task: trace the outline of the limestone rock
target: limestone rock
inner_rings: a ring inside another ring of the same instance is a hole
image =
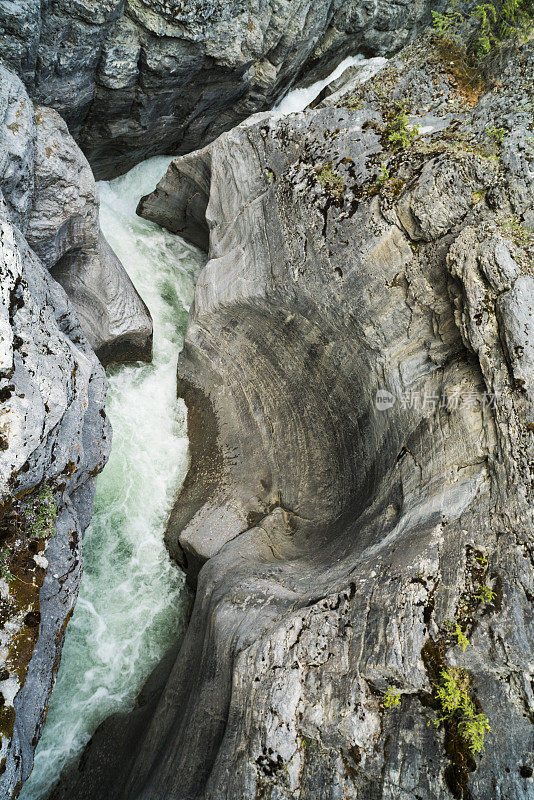
[[[67,293],[90,342],[103,365],[114,362],[150,361],[152,354],[152,325],[149,312],[134,288],[121,263],[104,237],[101,233],[97,247],[87,252],[66,254],[51,270],[53,276],[63,287]]]
[[[65,123],[56,111],[42,107],[34,108],[20,80],[0,66],[0,184],[12,219],[26,238],[29,245],[47,267],[53,270],[71,298],[89,342],[104,362],[142,359],[150,362],[152,343],[152,322],[149,312],[112,249],[104,240],[99,228],[97,188],[90,166],[71,136]]]
[[[104,372],[88,343],[62,288],[55,282],[12,221],[3,198],[0,205],[1,342],[0,363],[0,394],[2,401],[0,420],[0,529],[3,569],[0,581],[0,655],[3,666],[0,687],[4,701],[0,710],[2,724],[0,796],[15,797],[33,765],[33,752],[41,732],[60,657],[65,628],[74,606],[81,576],[80,541],[90,519],[96,475],[109,457],[110,427],[104,411],[106,384]],[[58,517],[43,539],[28,531],[24,508],[39,513],[46,486],[53,495]]]
[[[233,0],[229,2],[182,2],[178,0],[108,0],[97,2],[62,0],[51,4],[45,0],[13,0],[0,6],[1,57],[25,82],[31,96],[37,103],[53,107],[62,115],[85,152],[98,178],[118,175],[150,155],[187,152],[206,143],[252,113],[269,108],[308,65],[323,75],[332,62],[361,51],[383,54],[397,50],[428,17],[436,3],[380,0],[372,4],[354,0]]]
[[[534,207],[530,166],[486,132],[488,119],[526,136],[533,119],[522,98],[534,77],[534,49],[528,43],[514,54],[477,105],[464,95],[427,38],[403,51],[350,101],[282,119],[263,114],[221,136],[208,149],[175,161],[153,195],[142,201],[141,212],[197,242],[209,238],[209,259],[199,279],[178,369],[179,391],[188,404],[192,465],[173,513],[166,540],[198,588],[190,627],[173,667],[161,668],[157,691],[130,717],[112,718],[97,732],[81,764],[56,789],[53,800],[158,800],[245,800],[421,798],[494,800],[495,794],[525,800],[532,796],[533,530],[533,424],[528,401],[532,386],[532,286],[524,238],[513,233]],[[444,669],[456,670],[479,712],[489,718],[484,755],[471,752],[458,717],[441,724],[438,691]],[[389,137],[392,104],[404,96],[414,121],[432,115],[439,121],[405,148],[394,148]],[[460,648],[454,623],[470,642]]]

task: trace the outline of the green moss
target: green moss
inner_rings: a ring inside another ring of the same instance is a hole
[[[2,547],[0,550],[0,577],[10,583],[15,579],[11,571],[10,567],[11,553],[7,547]]]
[[[390,686],[384,696],[383,703],[384,708],[389,709],[389,708],[398,707],[401,705],[401,697],[400,692],[397,692]]]
[[[507,133],[507,129],[500,127],[492,126],[486,128],[486,134],[491,137],[495,139],[500,146],[502,144]]]
[[[390,174],[385,163],[380,166],[378,177],[378,181],[377,181],[379,185],[384,185],[390,178]]]
[[[340,106],[354,111],[360,109],[362,104],[360,100],[356,96],[355,94],[351,94],[346,98],[344,99]]]
[[[526,228],[518,216],[509,216],[499,220],[499,226],[503,235],[510,240],[513,246],[513,254],[517,262],[524,272],[532,273],[534,270],[534,233]]]

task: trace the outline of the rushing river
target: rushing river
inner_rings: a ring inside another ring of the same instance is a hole
[[[62,659],[43,734],[36,753],[34,770],[21,795],[22,800],[42,800],[64,767],[76,758],[100,722],[113,712],[131,705],[143,682],[176,637],[187,616],[189,599],[182,572],[171,564],[163,543],[164,529],[175,491],[185,476],[188,460],[185,405],[176,399],[176,361],[181,348],[195,281],[204,260],[199,252],[171,234],[134,215],[139,198],[153,189],[171,159],[155,158],[136,166],[127,175],[99,186],[101,201],[101,226],[151,312],[154,323],[154,363],[116,368],[110,372],[107,409],[114,431],[111,458],[99,478],[93,519],[83,543],[85,570],[75,611],[67,630]]]
[[[98,725],[111,713],[131,707],[141,685],[185,624],[189,599],[182,573],[170,563],[162,538],[175,493],[187,470],[186,410],[182,401],[176,401],[176,361],[181,348],[196,277],[204,261],[201,254],[177,237],[135,215],[138,198],[152,190],[172,159],[164,157],[150,159],[114,181],[99,184],[101,201],[101,227],[150,310],[154,321],[154,363],[118,368],[111,373],[107,409],[114,431],[112,454],[98,482],[94,514],[83,544],[85,570],[75,611],[67,630],[63,655],[44,730],[36,752],[34,771],[20,794],[21,800],[43,800],[64,767],[76,760]],[[365,59],[359,55],[345,59],[327,79],[288,93],[272,113],[279,116],[301,111],[349,66],[362,65],[360,81],[365,81],[385,65],[386,58]]]

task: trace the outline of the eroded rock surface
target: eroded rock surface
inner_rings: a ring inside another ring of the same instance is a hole
[[[96,474],[102,469],[110,449],[110,428],[104,412],[106,381],[103,369],[89,345],[62,288],[54,281],[13,221],[3,197],[0,201],[0,266],[2,301],[0,308],[0,395],[2,402],[0,416],[0,542],[2,565],[0,584],[0,658],[2,665],[0,680],[1,703],[0,797],[15,797],[32,767],[34,749],[40,735],[59,662],[65,629],[73,609],[81,575],[80,549],[81,537],[90,520]],[[46,522],[50,502],[56,510]]]
[[[0,55],[23,79],[35,101],[58,109],[84,150],[98,178],[116,176],[152,154],[183,153],[201,146],[255,111],[270,107],[307,64],[317,66],[362,50],[382,54],[397,50],[437,5],[426,0],[364,3],[359,0],[237,0],[222,2],[184,2],[177,0],[59,0],[51,4],[44,0],[14,0],[0,5]]]
[[[150,315],[121,264],[99,229],[97,188],[90,166],[71,136],[65,123],[54,109],[33,106],[20,80],[6,69],[0,66],[0,184],[10,216],[34,252],[64,287],[72,301],[89,342],[104,362],[136,360],[151,360],[152,324]]]
[[[198,242],[209,242],[209,261],[200,276],[178,371],[180,393],[188,402],[192,465],[167,531],[169,550],[199,585],[188,634],[173,667],[159,675],[160,691],[144,697],[133,717],[113,717],[96,734],[80,766],[60,784],[53,798],[125,800],[290,800],[367,800],[532,797],[533,505],[532,229],[527,227],[534,208],[534,151],[531,140],[534,49],[524,45],[479,96],[464,88],[429,39],[407,49],[372,80],[332,106],[282,119],[260,114],[226,134],[203,151],[175,161],[153,195],[142,200],[141,213]],[[490,719],[483,754],[472,752],[459,716],[440,723],[439,689],[444,669],[454,670],[477,711]],[[399,149],[390,138],[399,125],[402,101],[425,132]]]
[[[0,797],[16,797],[33,766],[33,754],[43,726],[48,702],[59,665],[65,630],[76,601],[81,575],[81,538],[90,521],[96,478],[109,456],[111,432],[105,413],[106,378],[93,346],[102,360],[151,359],[152,319],[120,263],[99,231],[97,189],[90,167],[56,111],[33,105],[18,77],[0,67],[0,642]],[[62,280],[73,301],[72,305],[51,272]]]

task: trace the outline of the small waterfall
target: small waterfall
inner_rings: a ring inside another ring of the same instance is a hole
[[[333,72],[324,79],[316,82],[305,88],[297,88],[289,91],[272,111],[277,116],[284,116],[289,114],[303,111],[311,102],[316,99],[324,88],[343,75],[346,69],[353,66],[361,66],[362,70],[358,80],[360,84],[364,83],[386,65],[387,59],[382,57],[366,58],[361,54],[349,57],[342,61]]]
[[[110,371],[107,410],[115,433],[110,460],[99,479],[93,519],[83,543],[85,570],[75,611],[67,630],[61,665],[52,697],[43,736],[37,750],[34,769],[20,796],[25,800],[41,800],[56,781],[62,769],[76,759],[100,722],[112,713],[131,706],[144,681],[183,628],[190,600],[182,572],[170,563],[163,540],[166,521],[175,493],[186,473],[188,461],[185,404],[176,399],[176,361],[181,348],[196,277],[205,259],[199,252],[175,236],[134,215],[139,198],[153,189],[171,158],[154,158],[135,167],[127,175],[100,185],[102,229],[152,313],[154,324],[154,359],[151,365],[124,366]]]

